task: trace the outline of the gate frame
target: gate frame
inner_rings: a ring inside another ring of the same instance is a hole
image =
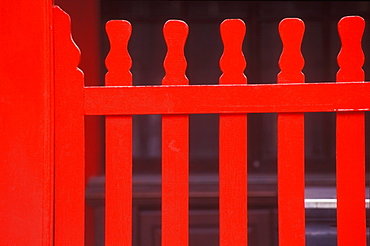
[[[0,110],[0,138],[2,143],[0,149],[0,171],[1,175],[0,184],[1,193],[0,208],[0,245],[27,245],[31,242],[35,245],[52,245],[53,241],[54,157],[54,120],[53,91],[54,79],[52,33],[52,0],[20,0],[18,1],[1,1],[0,8],[1,38],[0,36],[1,57]]]

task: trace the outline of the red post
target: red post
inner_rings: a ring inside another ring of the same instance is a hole
[[[189,189],[188,176],[189,170],[188,157],[189,153],[188,134],[188,115],[163,115],[162,118],[162,246],[188,246],[188,213]],[[188,85],[188,80],[185,75],[187,63],[184,54],[184,48],[188,32],[188,27],[185,22],[177,20],[170,20],[165,23],[163,31],[168,50],[164,63],[164,67],[166,74],[162,81],[163,85]]]
[[[55,235],[54,240],[55,245],[84,245],[84,240],[85,230],[84,226],[85,220],[85,153],[84,124],[83,91],[84,80],[82,72],[77,68],[81,54],[71,38],[70,21],[69,16],[58,7],[54,7],[53,11],[54,15],[55,63]]]
[[[106,172],[105,223],[105,241],[106,245],[132,245],[132,116],[106,116]],[[132,85],[132,75],[130,71],[132,61],[127,49],[130,36],[131,36],[131,24],[126,21],[115,20],[107,23],[106,28],[111,45],[110,52],[106,59],[106,65],[108,72],[106,75],[106,86],[128,86]]]
[[[337,140],[336,144],[337,172],[337,219],[338,241],[339,246],[353,245],[366,246],[366,221],[365,198],[365,118],[363,112],[348,112],[338,112],[336,120],[336,134]],[[361,42],[365,24],[364,20],[358,16],[349,16],[341,19],[338,24],[338,29],[342,44],[342,47],[337,59],[340,69],[337,74],[337,82],[362,82],[365,78],[364,72],[362,68],[364,61],[364,55],[362,49]]]
[[[219,169],[220,189],[220,198],[219,202],[220,214],[220,245],[224,246],[228,245],[243,246],[247,245],[247,171],[247,114],[220,114],[220,137],[219,141],[220,151]],[[224,21],[220,27],[221,35],[224,46],[224,52],[220,60],[220,67],[223,73],[220,79],[220,84],[247,84],[247,79],[244,73],[246,62],[242,50],[242,46],[246,30],[246,27],[243,21],[239,19],[230,19]]]
[[[54,0],[54,4],[59,6],[71,16],[71,31],[74,40],[81,51],[81,60],[79,66],[84,73],[85,81],[85,85],[92,86],[102,85],[100,74],[100,37],[100,0]],[[85,169],[86,173],[85,177],[86,185],[91,177],[102,174],[102,169],[104,161],[104,142],[103,133],[104,129],[103,124],[104,118],[100,116],[89,117],[85,118],[85,130],[87,134],[85,135],[86,143],[86,164]],[[86,233],[85,237],[86,241],[86,246],[94,246],[94,232],[95,228],[94,217],[94,209],[86,203],[86,214],[85,223]]]
[[[0,88],[0,171],[1,175],[0,184],[0,245],[52,245],[53,207],[53,69],[52,35],[51,31],[52,19],[52,0],[20,0],[18,1],[0,1],[0,45],[1,49]]]
[[[279,243],[280,246],[291,246],[289,245],[301,246],[305,246],[305,218],[304,195],[305,182],[304,179],[304,113],[278,113],[278,199]],[[304,83],[305,76],[301,71],[304,65],[304,60],[300,50],[305,27],[302,20],[294,18],[288,18],[281,21],[279,25],[279,31],[283,44],[283,50],[279,62],[279,66],[281,71],[278,75],[278,83]],[[292,95],[284,95],[287,97]]]

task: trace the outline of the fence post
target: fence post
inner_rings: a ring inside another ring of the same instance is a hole
[[[132,245],[132,116],[106,116],[106,180],[105,203],[105,241],[106,245]],[[127,49],[129,40],[131,33],[131,24],[126,21],[115,20],[107,22],[106,29],[111,45],[111,49],[106,59],[106,65],[108,72],[106,75],[106,86],[128,86],[132,85],[132,75],[130,71],[132,61]]]
[[[84,107],[83,94],[84,80],[82,72],[77,67],[79,60],[80,54],[78,49],[71,38],[70,19],[68,15],[58,7],[54,7],[55,70],[55,236],[54,241],[55,245],[84,245],[85,186],[85,163],[84,158],[85,154],[84,133]]]
[[[219,200],[220,220],[220,245],[224,246],[229,245],[246,246],[248,237],[247,218],[247,114],[220,114],[219,153],[219,182],[220,196]],[[220,60],[220,67],[223,73],[220,78],[220,84],[247,84],[247,79],[244,73],[246,62],[242,50],[242,46],[246,30],[246,27],[243,21],[239,19],[230,19],[223,21],[220,27],[221,35],[224,46],[224,52]]]
[[[366,246],[366,221],[365,198],[365,118],[363,112],[338,112],[336,118],[336,148],[337,170],[337,220],[338,246],[356,245],[361,246]],[[338,30],[342,44],[342,47],[337,59],[340,68],[336,76],[337,82],[362,82],[365,78],[364,72],[362,68],[364,61],[364,56],[361,45],[361,41],[365,25],[365,21],[360,16],[349,16],[341,19],[338,24]]]
[[[304,195],[305,182],[304,179],[304,113],[278,113],[278,206],[279,246],[305,246],[305,218]],[[304,60],[300,50],[305,27],[302,20],[295,18],[286,18],[279,23],[279,31],[283,45],[283,50],[279,62],[279,66],[281,71],[278,75],[278,83],[304,83],[305,76],[301,71],[304,65]]]
[[[189,187],[188,178],[189,167],[188,160],[189,149],[188,142],[188,115],[163,115],[162,118],[162,245],[167,246],[171,245],[178,246],[188,246],[188,201]],[[185,22],[177,20],[168,20],[164,26],[163,31],[168,50],[164,63],[164,67],[166,74],[162,82],[163,85],[184,85],[188,84],[188,80],[185,75],[187,63],[184,54],[184,48],[188,32],[188,27]]]

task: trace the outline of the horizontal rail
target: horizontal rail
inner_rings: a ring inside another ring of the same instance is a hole
[[[159,114],[198,114],[221,113],[250,113],[311,112],[368,111],[370,107],[370,82],[346,82],[344,83],[316,83],[294,84],[282,84],[214,85],[189,85],[143,86],[116,86],[84,87],[84,103],[85,115],[136,115]]]

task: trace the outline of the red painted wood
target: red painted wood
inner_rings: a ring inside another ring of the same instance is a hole
[[[53,154],[53,66],[52,33],[50,27],[52,23],[52,0],[35,0],[31,3],[27,0],[17,1],[0,1],[0,45],[1,49],[0,70],[1,77],[0,86],[0,171],[1,175],[0,182],[0,245],[52,245],[53,218]]]
[[[105,241],[106,245],[132,245],[132,116],[106,116],[106,182],[105,205]],[[129,40],[131,33],[131,24],[126,21],[115,20],[107,22],[106,27],[111,46],[111,49],[106,59],[106,65],[108,72],[105,79],[106,85],[112,86],[115,85],[132,85],[132,75],[130,71],[132,61],[127,49]]]
[[[365,111],[370,109],[370,102],[368,98],[370,91],[370,83],[321,83],[293,84],[229,85],[200,85],[178,86],[156,86],[114,87],[85,87],[84,91],[85,99],[85,115],[120,115],[164,114],[188,114],[211,113],[243,113],[318,112],[355,111]]]
[[[188,139],[189,135],[188,130],[188,115],[170,115],[172,116],[163,115],[162,118],[162,245],[167,246],[171,245],[182,246],[188,245],[188,175],[189,170],[188,159]],[[164,26],[163,31],[168,50],[164,62],[165,76],[162,81],[163,85],[188,85],[188,80],[185,74],[187,64],[184,54],[184,48],[188,32],[188,27],[185,22],[177,20],[168,20]]]
[[[220,114],[220,152],[219,175],[220,199],[219,203],[220,215],[220,245],[234,245],[236,246],[247,245],[247,152],[247,116],[244,114]],[[247,79],[244,73],[246,62],[242,50],[242,45],[246,30],[244,22],[239,19],[229,19],[222,22],[220,27],[221,35],[224,46],[224,52],[220,60],[220,67],[223,73],[220,79],[220,84],[247,84]]]
[[[332,83],[304,85],[303,64],[300,47],[304,29],[303,22],[297,19],[285,19],[280,26],[284,49],[279,65],[282,71],[278,76],[278,83],[295,83],[288,85],[227,85],[246,82],[243,60],[239,42],[230,51],[228,42],[240,41],[244,35],[242,22],[235,20],[225,21],[220,28],[226,49],[221,62],[222,75],[219,86],[181,86],[189,84],[185,76],[186,62],[183,51],[188,29],[186,23],[179,21],[168,21],[163,30],[169,50],[164,65],[166,73],[162,87],[131,87],[130,60],[127,50],[127,45],[130,29],[127,22],[117,21],[107,24],[113,49],[107,60],[108,73],[106,77],[107,88],[83,87],[83,75],[78,68],[79,52],[70,37],[70,22],[67,14],[55,7],[52,15],[51,0],[35,0],[31,6],[22,0],[15,3],[11,1],[2,4],[0,17],[3,31],[8,34],[1,37],[3,76],[0,91],[7,107],[0,108],[4,120],[0,138],[2,147],[0,171],[3,175],[0,184],[3,197],[0,204],[1,235],[0,244],[9,245],[84,245],[84,185],[85,181],[84,152],[84,114],[107,114],[107,199],[107,244],[131,244],[131,173],[132,127],[131,116],[115,116],[121,114],[164,114],[163,119],[163,245],[188,244],[188,116],[178,114],[201,113],[220,113],[220,143],[221,245],[246,245],[247,238],[246,225],[246,134],[246,116],[241,114],[252,112],[278,112],[279,152],[279,245],[304,245],[304,165],[303,112],[337,111],[337,182],[338,214],[338,245],[366,245],[364,121],[363,111],[370,109],[368,99],[370,85],[364,82],[363,66],[364,58],[360,45],[365,22],[359,17],[346,17],[340,21],[338,27],[342,42],[342,50],[338,57],[340,69],[337,75],[338,84]],[[55,198],[53,192],[53,154],[55,154]],[[228,63],[227,54],[233,54],[233,64]],[[123,46],[112,44],[121,39]],[[14,57],[14,53],[22,53],[22,58]],[[52,207],[55,200],[55,222]],[[55,59],[54,74],[52,61],[53,55]],[[51,85],[55,75],[55,88]],[[121,25],[125,34],[121,36]],[[49,28],[53,24],[54,33]],[[55,116],[52,109],[55,103]]]
[[[345,113],[337,113],[336,124],[336,135],[337,181],[337,220],[338,242],[339,246],[351,245],[366,246],[366,222],[365,199],[365,120],[363,112],[347,112]],[[365,25],[364,21],[361,17],[355,16],[343,17],[338,24],[338,30],[342,43],[342,47],[337,60],[340,68],[337,74],[337,82],[364,81],[365,77],[362,68],[364,61],[364,55],[362,51],[361,41]]]
[[[279,242],[279,246],[291,246],[289,245],[301,246],[305,246],[305,221],[304,190],[305,186],[304,179],[304,113],[279,113],[278,116],[278,220]],[[300,50],[305,27],[302,20],[295,18],[286,18],[279,23],[279,31],[283,46],[283,50],[279,62],[279,66],[281,71],[278,75],[278,83],[304,83],[304,75],[301,71],[304,65],[304,60]]]
[[[68,13],[72,20],[71,30],[74,41],[81,51],[81,58],[79,66],[84,73],[85,85],[92,86],[97,86],[102,85],[100,73],[101,58],[100,53],[100,0],[54,0],[54,4],[59,6]],[[104,144],[103,131],[104,133],[103,117],[87,117],[85,120],[85,139],[86,143],[85,168],[85,183],[87,184],[92,176],[101,175],[104,161]],[[94,232],[95,228],[94,213],[94,208],[86,203],[85,232],[85,246],[94,246]]]
[[[58,7],[54,7],[54,20],[55,74],[55,226],[54,245],[84,245],[84,212],[85,204],[84,191],[85,187],[84,142],[84,122],[83,99],[83,74],[77,67],[79,60],[79,50],[71,39],[70,24],[69,16]]]

